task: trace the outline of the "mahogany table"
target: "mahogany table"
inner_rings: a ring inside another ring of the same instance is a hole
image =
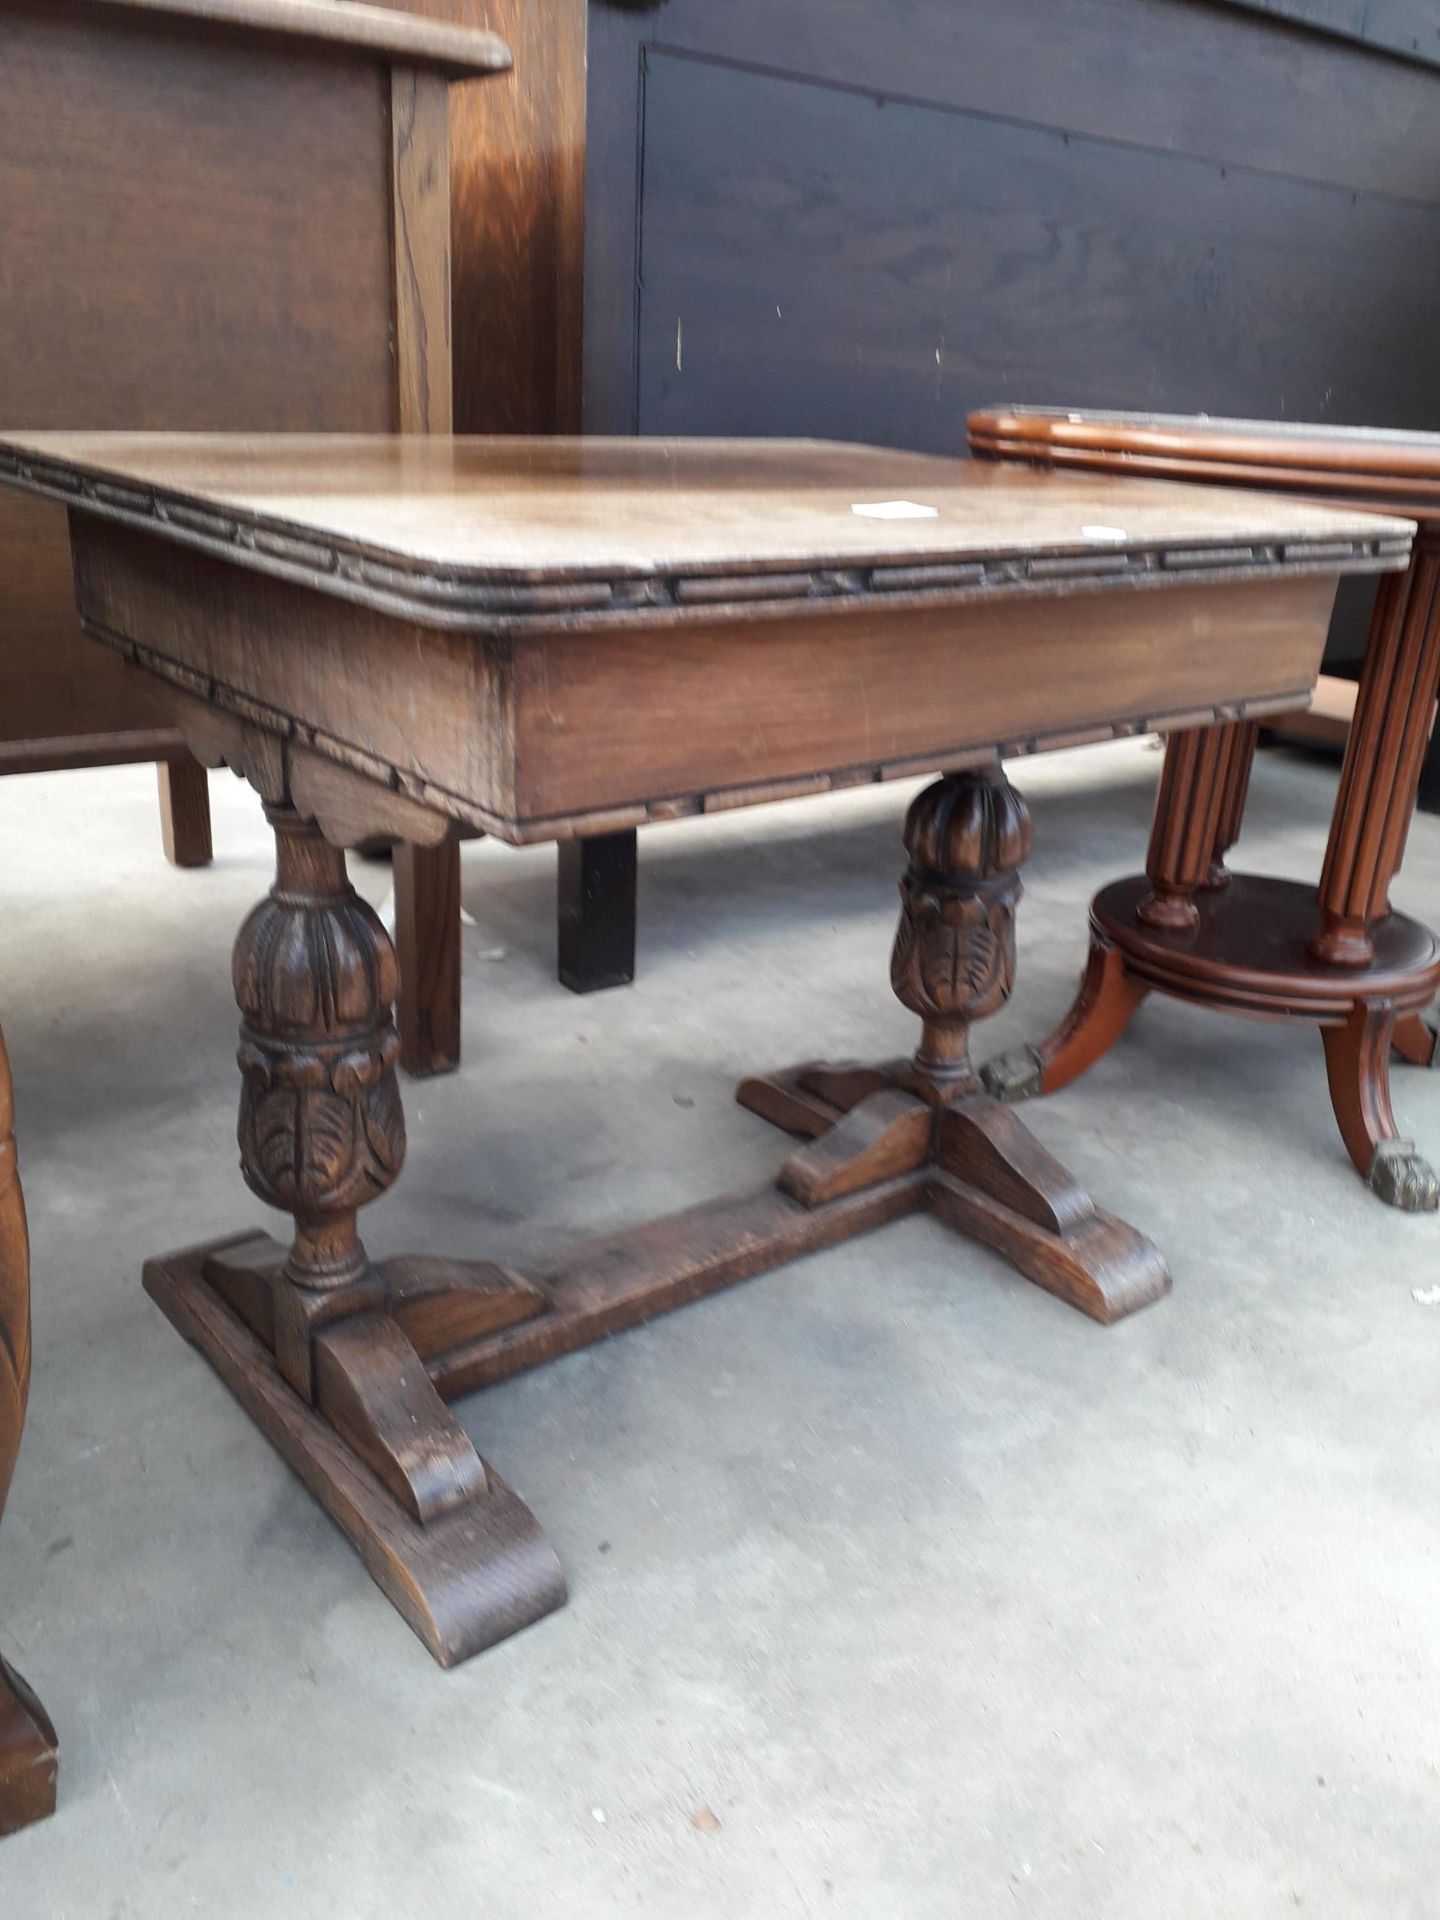
[[[1411,567],[1382,586],[1372,619],[1320,885],[1229,873],[1224,860],[1241,829],[1258,728],[1247,721],[1173,734],[1169,743],[1144,874],[1103,888],[1092,904],[1090,957],[1076,1003],[1045,1041],[986,1065],[986,1085],[1009,1100],[1056,1091],[1108,1051],[1152,989],[1230,1013],[1319,1025],[1324,1045],[1330,1096],[1345,1148],[1358,1171],[1378,1197],[1405,1210],[1434,1210],[1440,1203],[1440,1177],[1396,1126],[1389,1085],[1390,1050],[1420,1064],[1433,1063],[1437,1036],[1422,1016],[1440,986],[1440,944],[1429,928],[1391,909],[1388,889],[1401,864],[1440,683],[1440,435],[1242,420],[1014,408],[972,414],[970,440],[976,454],[1058,469],[1216,482],[1404,513],[1420,523]]]
[[[1001,768],[1002,753],[1221,719],[1239,724],[1300,704],[1315,680],[1339,574],[1403,568],[1411,524],[1230,492],[1056,476],[822,443],[235,438],[45,435],[0,441],[0,477],[69,505],[78,608],[85,631],[168,684],[192,750],[245,776],[263,795],[277,841],[277,883],[241,929],[233,962],[241,1035],[241,1168],[254,1193],[294,1218],[291,1245],[249,1232],[148,1262],[145,1285],[344,1529],[383,1588],[442,1664],[463,1659],[564,1601],[560,1565],[528,1509],[477,1452],[443,1402],[801,1254],[922,1208],[1003,1253],[1024,1275],[1103,1322],[1153,1301],[1170,1283],[1158,1249],[1093,1203],[971,1070],[967,1030],[1008,998],[1029,815]],[[760,1192],[707,1203],[522,1269],[424,1254],[369,1258],[356,1213],[395,1182],[406,1150],[393,1021],[396,957],[379,921],[347,884],[343,848],[380,831],[432,846],[474,826],[519,844],[947,767],[910,807],[892,987],[922,1024],[915,1058],[874,1067],[809,1065],[742,1084],[743,1103],[806,1141]]]

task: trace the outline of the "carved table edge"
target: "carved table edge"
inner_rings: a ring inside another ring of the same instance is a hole
[[[1161,587],[1211,577],[1222,569],[1230,580],[1335,571],[1378,572],[1404,569],[1411,539],[1388,530],[1365,536],[1237,537],[1232,541],[1138,543],[1097,552],[1092,544],[1048,553],[939,556],[911,564],[836,561],[801,567],[781,561],[738,575],[729,563],[687,571],[635,568],[549,581],[527,580],[517,572],[428,565],[277,521],[221,513],[210,504],[91,474],[0,445],[0,479],[93,516],[151,533],[222,559],[242,557],[245,567],[439,629],[496,634],[598,621],[612,627],[659,614],[752,620],[758,610],[802,612],[816,602],[895,605],[960,605],[977,599],[1040,593],[1069,596],[1123,585]]]

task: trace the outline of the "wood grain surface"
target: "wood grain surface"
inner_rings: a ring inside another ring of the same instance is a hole
[[[172,19],[327,43],[374,53],[392,54],[419,65],[460,77],[503,71],[512,63],[509,49],[499,34],[427,20],[353,0],[85,0],[86,5],[110,15],[157,15]]]
[[[1128,475],[1275,488],[1358,504],[1374,504],[1422,521],[1440,521],[1440,433],[1304,422],[1003,405],[975,410],[967,423],[972,450],[995,458],[1030,459],[1045,465]]]

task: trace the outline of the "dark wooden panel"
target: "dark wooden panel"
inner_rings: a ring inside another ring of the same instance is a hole
[[[1193,0],[1010,0],[1002,8],[970,0],[801,0],[778,10],[767,0],[671,0],[656,11],[618,11],[597,1],[591,12],[586,338],[587,423],[595,430],[633,429],[640,177],[655,186],[656,158],[641,130],[661,48],[707,56],[753,71],[757,83],[773,74],[864,92],[892,114],[930,104],[1138,150],[1135,167],[1143,173],[1147,155],[1170,155],[1338,186],[1359,194],[1353,224],[1364,225],[1371,193],[1435,204],[1440,197],[1440,85],[1433,71],[1243,8]],[[876,197],[893,187],[914,204],[923,197],[923,183],[906,177],[903,143],[879,147]],[[735,130],[723,166],[745,165],[744,136]],[[647,232],[646,271],[658,265],[658,250]],[[1283,251],[1273,264],[1277,283],[1286,269]]]
[[[391,430],[395,423],[390,222],[388,77],[382,63],[310,43],[296,44],[107,7],[56,8],[23,0],[0,19],[0,418],[11,425]],[[0,510],[0,740],[159,726],[165,710],[152,689],[93,656],[74,624],[64,515],[41,504],[7,499]]]
[[[662,52],[646,61],[638,424],[643,433],[736,432],[832,434],[948,451],[962,445],[964,412],[1000,393],[1101,407],[1218,411],[1440,427],[1440,395],[1429,353],[1440,324],[1440,207],[961,112],[908,104]]]
[[[591,430],[825,431],[959,451],[965,405],[1001,394],[1040,394],[1079,404],[1148,392],[1165,406],[1435,426],[1440,396],[1429,347],[1440,311],[1440,80],[1430,66],[1370,51],[1336,35],[1398,38],[1415,0],[1285,0],[1253,5],[1191,0],[799,0],[779,11],[759,0],[667,0],[662,7],[620,10],[597,0],[591,10],[585,417]],[[1330,659],[1355,658],[1363,641],[1367,586],[1341,594]],[[1315,15],[1308,28],[1275,12],[1292,6]]]

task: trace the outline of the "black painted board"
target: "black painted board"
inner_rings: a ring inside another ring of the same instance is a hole
[[[1217,4],[1236,6],[1285,19],[1420,62],[1440,66],[1440,11],[1433,0],[1217,0]]]
[[[814,0],[673,0],[634,11],[594,0],[590,12],[586,284],[586,424],[590,431],[634,430],[641,177],[648,65],[678,50],[815,83],[863,89],[891,102],[956,108],[1080,136],[1432,203],[1440,201],[1440,79],[1436,72],[1303,28],[1264,11],[1207,0]],[[1380,0],[1359,0],[1373,13]]]
[[[1440,391],[1430,353],[1440,330],[1440,207],[921,105],[655,52],[646,61],[637,427],[644,433],[812,433],[948,451],[963,447],[966,411],[997,399],[1440,428]]]

